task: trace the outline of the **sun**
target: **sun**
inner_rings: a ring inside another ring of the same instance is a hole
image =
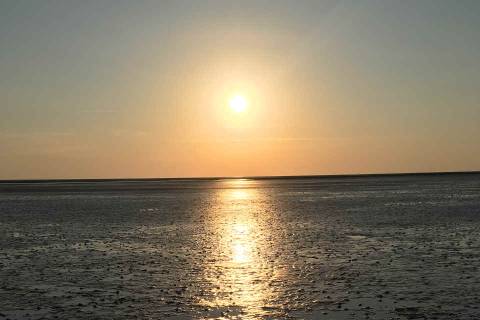
[[[241,95],[234,95],[229,101],[229,105],[231,109],[238,113],[240,113],[246,110],[248,103],[245,97]]]

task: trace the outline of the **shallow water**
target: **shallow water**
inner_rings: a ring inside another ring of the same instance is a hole
[[[25,183],[21,184],[0,183],[0,318],[21,319],[133,319],[285,319],[480,319],[480,175],[447,175],[333,178],[130,181]]]

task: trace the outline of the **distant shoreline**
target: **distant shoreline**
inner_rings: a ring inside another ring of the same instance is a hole
[[[0,180],[0,184],[20,184],[63,183],[81,183],[122,182],[136,182],[187,181],[216,180],[239,179],[266,180],[272,180],[303,179],[319,179],[346,178],[391,177],[420,176],[437,176],[460,175],[480,175],[480,171],[447,171],[445,172],[412,172],[390,173],[376,173],[342,174],[307,175],[261,176],[224,176],[202,177],[174,177],[152,178],[98,178],[76,179],[14,179]]]

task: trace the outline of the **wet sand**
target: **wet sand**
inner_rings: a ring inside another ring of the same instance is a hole
[[[28,184],[0,184],[0,319],[338,319],[480,319],[480,174],[449,175],[252,180],[248,179],[104,182]]]

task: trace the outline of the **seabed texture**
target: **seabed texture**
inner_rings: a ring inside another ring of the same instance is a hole
[[[0,183],[0,319],[359,319],[480,319],[480,174],[405,176],[331,178],[131,181],[24,183]]]

